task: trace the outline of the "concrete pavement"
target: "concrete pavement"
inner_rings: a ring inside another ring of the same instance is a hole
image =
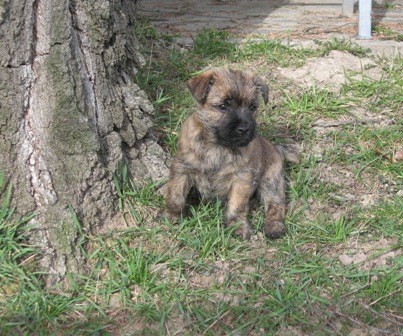
[[[138,3],[138,13],[147,18],[154,24],[159,32],[177,35],[186,40],[196,35],[199,30],[206,28],[224,29],[239,37],[281,38],[302,41],[317,39],[325,39],[333,37],[343,37],[352,39],[361,45],[371,48],[375,54],[384,54],[388,55],[398,53],[403,54],[403,42],[381,39],[375,36],[370,40],[357,40],[358,24],[357,2],[353,17],[342,16],[342,0],[308,0],[304,1],[290,0],[267,1],[259,0],[150,0],[143,0]],[[373,5],[373,22],[397,31],[403,34],[403,0],[380,2]]]

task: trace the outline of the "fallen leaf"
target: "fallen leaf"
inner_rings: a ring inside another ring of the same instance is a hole
[[[372,194],[368,194],[360,196],[360,203],[365,207],[370,206],[375,204],[376,195]]]
[[[399,161],[403,161],[403,150],[400,150],[396,151],[396,152],[394,156],[394,160],[395,162]]]
[[[344,265],[349,265],[353,263],[354,259],[345,254],[343,254],[339,256],[339,258],[340,262]]]

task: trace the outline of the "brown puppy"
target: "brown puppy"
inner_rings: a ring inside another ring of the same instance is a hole
[[[226,225],[238,225],[235,233],[249,240],[253,231],[247,219],[250,198],[256,191],[265,207],[265,216],[264,233],[271,238],[277,238],[284,234],[286,230],[284,223],[286,209],[285,202],[285,189],[283,173],[283,154],[279,151],[266,139],[256,134],[256,115],[259,104],[259,93],[263,96],[264,103],[268,101],[268,86],[251,73],[220,68],[209,70],[189,80],[187,86],[199,105],[196,112],[189,116],[183,124],[179,140],[178,149],[171,165],[166,197],[166,214],[169,220],[177,220],[184,213],[187,196],[191,187],[195,186],[204,198],[218,197],[226,201]]]

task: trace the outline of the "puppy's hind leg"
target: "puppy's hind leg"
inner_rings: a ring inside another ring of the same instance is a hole
[[[265,221],[263,229],[266,236],[275,239],[280,237],[285,234],[286,230],[284,223],[286,211],[285,198],[285,184],[283,174],[282,162],[281,161],[270,164],[264,175],[260,186],[259,187],[258,192],[265,209]]]

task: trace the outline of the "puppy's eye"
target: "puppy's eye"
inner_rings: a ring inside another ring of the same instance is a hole
[[[228,109],[228,105],[226,104],[220,104],[222,105],[218,105],[218,109],[221,111],[226,111]]]
[[[249,110],[252,112],[255,112],[257,109],[258,108],[257,105],[253,104],[249,106]]]

